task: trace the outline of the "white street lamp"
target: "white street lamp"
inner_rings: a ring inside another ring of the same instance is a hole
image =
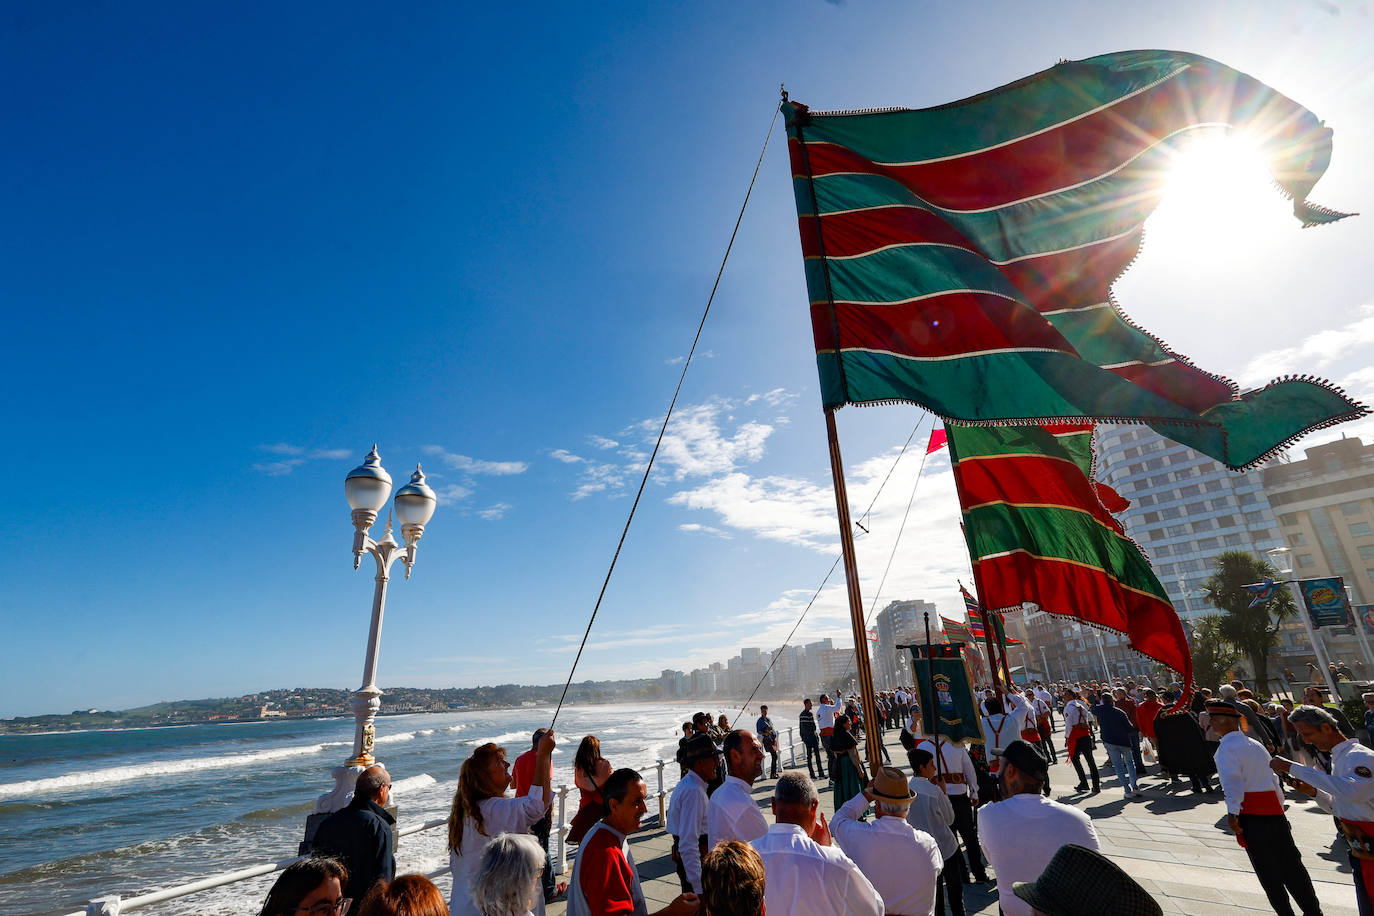
[[[393,521],[390,513],[382,539],[374,541],[369,531],[391,495],[392,479],[381,464],[375,443],[363,463],[349,472],[344,483],[345,495],[352,510],[352,520],[355,530],[353,549],[355,569],[359,568],[364,552],[372,555],[376,565],[373,605],[363,675],[363,686],[353,694],[352,707],[355,717],[355,735],[351,757],[333,772],[336,783],[334,790],[320,797],[315,806],[316,815],[337,810],[345,805],[358,775],[365,768],[374,764],[375,722],[382,693],[376,683],[381,631],[391,567],[398,558],[404,563],[408,580],[414,563],[418,542],[435,510],[437,500],[418,463],[409,483],[395,492],[394,513],[401,523],[404,547],[393,537]]]
[[[1315,632],[1296,578],[1288,579],[1295,597],[1298,614],[1315,655],[1322,676],[1328,687],[1333,702],[1339,702],[1340,698],[1334,679],[1330,671],[1328,657],[1325,645],[1320,636]],[[1275,547],[1264,551],[1278,576],[1287,577],[1294,575],[1290,559],[1291,550],[1286,547]]]

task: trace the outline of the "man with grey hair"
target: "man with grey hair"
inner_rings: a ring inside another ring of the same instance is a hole
[[[1336,817],[1342,834],[1347,841],[1360,914],[1374,913],[1374,751],[1361,745],[1356,738],[1347,738],[1330,710],[1310,705],[1296,706],[1288,718],[1303,742],[1331,756],[1331,773],[1276,756],[1269,762],[1272,770],[1298,780],[1296,788],[1306,794],[1315,796],[1319,805]]]
[[[798,772],[785,772],[775,786],[772,803],[775,822],[765,835],[752,842],[764,863],[766,879],[765,902],[767,911],[792,916],[883,916],[884,901],[859,867],[834,845],[823,814],[819,813],[819,798],[811,779]]]
[[[902,772],[892,767],[878,767],[869,787],[845,803],[835,814],[830,828],[835,839],[875,887],[889,912],[900,914],[928,914],[934,907],[939,876],[945,862],[938,845],[930,834],[915,828],[904,819],[915,795]],[[876,819],[871,822],[859,820],[872,803]]]
[[[395,874],[394,840],[393,833],[395,818],[385,807],[389,800],[390,776],[380,764],[365,768],[357,778],[353,797],[348,806],[333,814],[322,822],[314,838],[311,851],[331,855],[342,860],[348,871],[348,882],[343,896],[360,900],[378,879],[392,880]]]

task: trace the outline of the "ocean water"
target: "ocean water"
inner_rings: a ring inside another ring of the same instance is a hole
[[[353,719],[341,718],[0,737],[0,913],[54,916],[81,911],[93,897],[117,893],[126,898],[214,874],[294,855],[316,797],[333,786],[328,772],[350,755]],[[391,772],[400,827],[447,815],[461,762],[476,745],[492,740],[507,747],[512,758],[528,748],[532,731],[549,723],[552,707],[381,717],[377,723],[377,757]],[[685,704],[619,704],[564,708],[558,719],[554,783],[572,785],[571,761],[582,735],[596,734],[611,764],[641,769],[652,793],[656,788],[655,759],[673,760],[682,723],[697,707]],[[268,876],[136,911],[153,914],[256,914],[273,877]],[[398,854],[398,872],[431,871],[447,864],[443,827],[402,838]],[[665,790],[676,784],[678,767],[665,766]],[[575,789],[569,795],[569,819],[578,801]],[[733,716],[738,709],[703,708]],[[795,724],[774,714],[779,728]],[[447,876],[438,881],[447,894]]]

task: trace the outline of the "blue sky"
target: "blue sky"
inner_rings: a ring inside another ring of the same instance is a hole
[[[1374,64],[1374,9],[1366,2],[1087,3],[929,5],[819,2],[553,5],[529,9],[415,3],[398,12],[360,3],[12,3],[0,18],[0,105],[9,141],[0,146],[0,293],[10,394],[1,406],[10,470],[0,601],[10,651],[0,716],[304,685],[358,686],[371,592],[370,572],[353,572],[342,478],[376,440],[398,485],[420,459],[445,498],[425,535],[413,579],[393,585],[384,632],[380,682],[430,686],[561,681],[581,635],[777,100],[778,83],[815,109],[937,104],[996,86],[1064,59],[1135,47],[1172,47],[1210,55],[1263,79],[1319,113],[1336,130],[1336,155],[1314,201],[1374,214]],[[681,413],[620,561],[581,671],[587,677],[649,675],[779,643],[832,561],[836,532],[785,147],[777,131],[683,394]],[[1117,287],[1126,311],[1204,367],[1255,383],[1289,371],[1321,372],[1366,397],[1371,393],[1370,216],[1303,233],[1261,176],[1223,165],[1195,175],[1157,214],[1144,255]],[[925,596],[956,612],[953,578],[966,569],[945,458],[932,458],[880,600]],[[840,422],[854,503],[862,510],[921,415],[914,407],[842,412]],[[918,466],[904,460],[879,502],[860,556],[866,600],[878,589]],[[827,589],[802,634],[846,636],[842,582]]]

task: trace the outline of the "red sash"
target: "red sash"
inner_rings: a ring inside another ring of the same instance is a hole
[[[1021,732],[1021,737],[1023,741],[1038,743],[1042,740],[1039,732],[1037,728],[1027,728]]]
[[[1248,815],[1284,815],[1281,799],[1277,791],[1270,790],[1245,793],[1241,805],[1241,814]]]
[[[1079,724],[1074,726],[1070,731],[1067,737],[1067,743],[1071,746],[1079,740],[1090,735],[1090,730],[1088,726],[1083,724]]]

